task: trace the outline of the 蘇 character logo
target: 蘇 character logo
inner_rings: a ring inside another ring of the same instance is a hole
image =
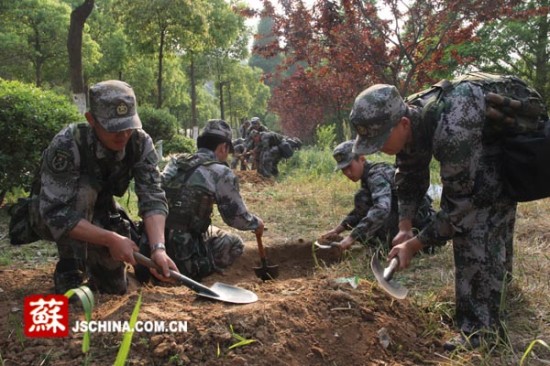
[[[67,337],[69,333],[68,298],[63,295],[31,295],[24,298],[24,333],[26,337],[33,338],[54,338]]]

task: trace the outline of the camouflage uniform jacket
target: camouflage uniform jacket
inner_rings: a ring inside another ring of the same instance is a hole
[[[497,200],[503,192],[489,192],[482,180],[476,181],[476,177],[482,176],[479,171],[479,163],[484,144],[483,136],[485,121],[485,98],[481,88],[471,83],[461,83],[441,99],[435,118],[422,118],[421,110],[415,106],[410,106],[410,117],[412,124],[412,139],[396,157],[396,180],[399,203],[399,212],[400,220],[413,218],[430,183],[430,171],[429,167],[432,155],[440,162],[440,174],[443,187],[441,202],[441,209],[427,226],[419,233],[418,238],[424,245],[435,245],[439,241],[452,239],[455,234],[466,231],[470,224],[463,219],[477,207],[487,207]]]
[[[250,214],[240,194],[238,179],[232,170],[225,164],[211,164],[200,166],[190,175],[186,182],[186,186],[193,186],[201,188],[214,196],[214,200],[218,207],[218,210],[224,222],[228,225],[239,230],[254,230],[259,226],[259,221],[254,215]],[[172,159],[162,173],[162,180],[165,183],[175,178],[178,171],[176,159]],[[206,161],[212,161],[217,160],[214,152],[208,149],[200,148],[195,155],[199,159]]]
[[[392,202],[395,197],[394,177],[395,171],[391,165],[384,163],[380,163],[372,164],[365,162],[363,174],[361,178],[361,188],[364,190],[367,201],[365,206],[369,208],[365,216],[365,211],[356,207],[344,218],[340,225],[347,228],[353,228],[350,235],[356,240],[367,240],[375,236],[376,232],[383,227],[390,216],[392,209]]]
[[[54,138],[44,153],[41,171],[41,190],[39,198],[39,214],[56,241],[73,229],[81,219],[89,219],[76,209],[76,202],[82,195],[82,190],[88,190],[95,193],[85,194],[91,198],[89,204],[93,209],[98,193],[107,188],[114,194],[120,196],[125,192],[131,179],[135,181],[135,191],[138,197],[139,216],[145,217],[155,214],[167,214],[168,210],[165,195],[160,185],[160,173],[157,166],[158,159],[151,137],[141,129],[136,129],[128,143],[133,143],[137,151],[133,151],[134,160],[131,166],[127,166],[128,162],[124,159],[128,146],[123,151],[117,152],[110,151],[102,145],[89,125],[85,124],[87,142],[82,144],[90,149],[90,159],[96,159],[93,165],[86,158],[81,156],[77,142],[81,135],[81,127],[74,123],[60,131]],[[98,171],[89,167],[96,164],[103,176],[97,176]],[[86,164],[88,172],[82,172]],[[114,182],[110,177],[115,177]]]

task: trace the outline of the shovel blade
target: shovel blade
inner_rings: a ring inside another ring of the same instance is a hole
[[[255,275],[263,281],[272,280],[278,277],[279,273],[279,266],[277,265],[264,265],[266,266],[257,267],[253,267],[254,271],[255,271]]]
[[[237,304],[246,304],[256,302],[258,299],[257,295],[251,291],[230,285],[223,283],[215,282],[209,289],[210,291],[205,292],[199,291],[197,295],[215,300],[227,302]]]
[[[395,281],[391,280],[387,280],[384,276],[384,269],[381,264],[376,254],[373,254],[371,261],[371,268],[376,279],[381,288],[393,297],[399,299],[405,299],[408,293],[408,289],[403,286]]]

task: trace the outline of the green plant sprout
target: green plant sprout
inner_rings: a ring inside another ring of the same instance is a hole
[[[242,347],[250,344],[256,342],[256,340],[252,339],[247,339],[236,333],[233,328],[231,324],[230,326],[231,334],[238,342],[235,343],[228,347],[228,350],[234,349],[240,347]]]
[[[64,295],[70,299],[75,294],[80,300],[84,309],[85,318],[88,323],[91,321],[91,315],[93,310],[94,304],[94,296],[91,290],[86,286],[80,286],[80,287],[68,290]],[[90,346],[90,333],[88,329],[84,334],[82,345],[82,353],[88,353]]]
[[[124,333],[123,340],[119,348],[116,359],[113,366],[124,366],[131,347],[131,343],[134,332],[133,330],[137,321],[141,305],[142,294],[140,290],[138,298],[131,315],[130,322],[129,326],[130,330]]]

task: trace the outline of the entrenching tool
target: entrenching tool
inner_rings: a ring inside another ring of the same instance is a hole
[[[175,271],[170,270],[170,278],[176,279],[180,283],[196,292],[198,296],[209,298],[215,300],[238,304],[246,304],[255,302],[259,299],[256,294],[248,290],[222,283],[216,282],[210,288],[205,286],[198,282]],[[153,268],[160,272],[160,268],[149,258],[137,252],[134,252],[134,257],[138,263],[149,268]]]
[[[400,284],[392,280],[393,275],[395,271],[399,265],[399,260],[397,256],[391,259],[389,267],[383,268],[380,262],[376,253],[372,255],[371,264],[371,268],[377,280],[379,285],[389,294],[395,298],[400,299],[404,299],[407,295],[408,289],[404,287]]]
[[[327,249],[338,248],[339,246],[338,242],[331,242],[327,244],[322,244],[317,241],[315,241],[314,244],[317,248],[322,249]]]
[[[262,243],[262,239],[261,234],[256,233],[256,238],[260,257],[261,263],[261,267],[253,267],[255,272],[256,276],[264,281],[278,277],[278,265],[268,265],[264,248]]]

